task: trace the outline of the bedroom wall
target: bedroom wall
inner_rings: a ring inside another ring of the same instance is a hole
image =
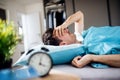
[[[107,8],[106,3],[107,5],[106,0],[74,0],[75,4],[75,11],[81,10],[84,14],[84,18],[85,22],[84,20],[85,24],[84,22],[85,26],[85,29],[89,28],[91,26],[98,26],[109,25],[108,18]]]
[[[119,25],[120,27],[120,0],[109,0],[110,5],[110,9],[111,21],[111,25],[114,26]]]

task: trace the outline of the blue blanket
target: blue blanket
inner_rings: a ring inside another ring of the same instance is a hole
[[[84,42],[83,43],[86,48],[86,53],[98,55],[102,55],[115,54],[120,54],[120,35],[119,37],[120,31],[120,26],[116,26],[112,27],[108,26],[100,27],[95,27],[93,26],[87,30],[82,33],[84,34],[82,34],[84,38]],[[92,63],[91,65],[94,67],[99,68],[103,68],[108,67],[107,65],[98,63]]]

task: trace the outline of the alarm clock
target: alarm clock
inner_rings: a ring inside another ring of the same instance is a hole
[[[44,52],[36,52],[30,56],[28,60],[28,65],[29,65],[36,69],[36,70],[40,76],[41,77],[46,76],[49,72],[51,69],[53,65],[52,64],[52,60],[50,55]]]

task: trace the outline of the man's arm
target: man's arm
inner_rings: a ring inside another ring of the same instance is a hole
[[[112,66],[116,67],[120,67],[120,54],[116,54],[112,55],[92,55],[92,61],[94,62],[98,62],[106,64]]]
[[[64,34],[64,29],[65,29],[70,25],[73,23],[75,23],[75,32],[77,32],[81,33],[83,31],[84,27],[84,16],[82,12],[81,11],[77,11],[77,12],[73,14],[66,19],[64,23],[59,26],[55,28],[55,32],[61,32],[58,34],[62,35],[63,32]]]
[[[83,67],[92,62],[98,62],[106,64],[110,66],[116,67],[120,67],[120,54],[108,55],[94,55],[88,54],[82,57],[80,56],[75,57],[72,62],[72,66],[73,65],[76,67],[81,67],[79,68]]]
[[[73,23],[75,23],[75,32],[79,32],[83,31],[84,25],[84,16],[82,12],[80,11],[79,11],[75,13],[67,18],[67,20],[61,25],[65,26],[65,28],[72,24]]]

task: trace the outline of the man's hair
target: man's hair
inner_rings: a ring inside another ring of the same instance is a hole
[[[48,28],[42,36],[42,40],[45,45],[53,45],[58,46],[62,40],[58,39],[57,37],[53,37],[53,30],[55,29],[51,28]]]

